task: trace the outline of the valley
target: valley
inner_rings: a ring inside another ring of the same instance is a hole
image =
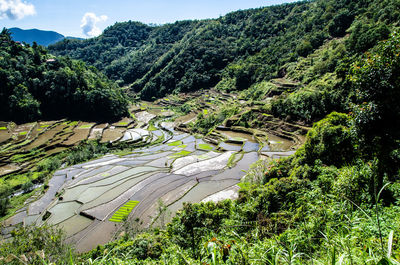
[[[236,101],[233,97],[211,91],[205,91],[203,99],[195,94],[182,94],[180,102],[176,102],[176,97],[164,98],[154,103],[142,102],[130,107],[131,117],[110,124],[104,123],[76,122],[62,120],[15,125],[3,123],[7,129],[0,132],[4,144],[1,153],[4,164],[0,169],[5,179],[38,169],[36,165],[42,160],[67,151],[85,141],[96,141],[100,144],[115,145],[115,151],[95,159],[56,170],[51,176],[45,189],[40,186],[15,214],[3,222],[4,227],[2,233],[5,239],[11,236],[10,232],[20,225],[54,225],[63,229],[66,233],[66,242],[74,245],[78,252],[88,252],[99,244],[104,244],[119,237],[123,230],[125,222],[131,222],[136,229],[141,230],[165,225],[186,202],[215,201],[237,198],[240,181],[251,165],[260,159],[269,160],[291,155],[300,144],[302,130],[296,131],[296,137],[280,137],[269,132],[236,126],[219,126],[208,135],[190,134],[187,124],[195,122],[199,113],[216,111],[221,105],[215,104],[211,106],[207,104],[210,99]],[[194,111],[183,115],[172,110],[194,99],[201,108],[198,113]],[[138,203],[123,216],[118,214],[129,201]],[[161,213],[159,205],[164,205],[165,209]]]
[[[235,11],[215,18],[187,20],[164,24],[150,24],[130,20],[132,13],[102,31],[97,26],[107,21],[106,13],[86,13],[82,19],[84,34],[94,36],[87,39],[65,39],[47,47],[14,41],[10,30],[5,28],[0,32],[0,264],[136,264],[140,265],[239,264],[263,264],[400,265],[400,106],[400,0],[310,0]],[[117,1],[110,7],[119,17],[121,10]],[[213,9],[203,1],[197,3]],[[59,4],[62,0],[45,3]],[[135,4],[126,2],[123,7]]]

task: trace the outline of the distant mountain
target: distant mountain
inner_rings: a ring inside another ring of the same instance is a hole
[[[33,44],[33,42],[35,42],[40,45],[47,46],[55,43],[64,39],[78,39],[80,38],[70,37],[66,37],[63,35],[53,31],[47,31],[35,29],[24,30],[19,28],[9,28],[10,32],[12,33],[12,37],[14,41],[27,42],[25,43]]]

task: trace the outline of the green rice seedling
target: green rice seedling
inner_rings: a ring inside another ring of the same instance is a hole
[[[140,201],[130,201],[126,203],[116,211],[113,215],[109,220],[109,221],[114,222],[121,222],[126,219],[134,208],[139,202]]]
[[[235,158],[237,153],[233,153],[230,157],[227,163],[227,166],[230,168],[234,166]]]
[[[147,129],[149,131],[155,131],[158,129],[152,124],[150,124]]]
[[[182,150],[182,151],[176,153],[168,157],[171,158],[178,158],[186,156],[190,154],[191,154],[191,152],[186,150]]]
[[[7,127],[0,127],[0,131],[3,130],[7,130]]]
[[[77,125],[78,123],[78,121],[72,121],[67,124],[72,127],[73,127]]]
[[[168,143],[168,146],[179,146],[183,144],[183,142],[179,140],[174,142]]]
[[[209,151],[213,150],[213,147],[211,145],[207,144],[200,144],[199,143],[198,148],[202,150]]]

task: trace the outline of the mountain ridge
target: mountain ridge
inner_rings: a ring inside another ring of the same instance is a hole
[[[223,89],[244,90],[257,83],[277,77],[286,64],[296,61],[300,57],[305,57],[320,47],[325,41],[344,36],[351,31],[350,27],[355,20],[369,19],[365,10],[375,8],[384,9],[383,4],[376,1],[326,1],[317,0],[291,3],[246,10],[235,11],[216,19],[178,21],[174,23],[152,27],[139,22],[132,21],[117,23],[109,27],[98,37],[81,41],[65,40],[48,47],[54,55],[67,55],[93,65],[122,86],[128,86],[143,99],[149,100],[162,97],[170,93],[195,91],[204,88],[208,89],[216,86]],[[383,32],[367,34],[371,36],[368,41],[360,41],[363,47],[357,52],[363,52],[389,33]],[[380,22],[378,17],[371,22],[372,30],[379,27]],[[363,28],[357,35],[366,33],[367,29]]]
[[[7,29],[12,33],[12,37],[14,41],[18,41],[27,43],[31,45],[35,42],[39,45],[46,46],[56,43],[65,39],[82,39],[80,38],[65,36],[55,31],[36,29],[37,28],[29,29],[23,29],[16,27],[15,27]]]

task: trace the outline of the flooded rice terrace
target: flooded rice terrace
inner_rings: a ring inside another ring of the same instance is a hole
[[[237,198],[238,184],[251,164],[259,160],[261,156],[277,157],[289,155],[293,143],[284,139],[273,138],[272,144],[258,142],[249,135],[226,131],[222,132],[229,141],[213,145],[186,133],[174,131],[172,123],[154,122],[154,126],[148,123],[161,114],[142,111],[135,114],[137,122],[128,119],[112,125],[81,124],[74,129],[77,133],[67,139],[68,144],[74,144],[83,137],[91,139],[100,138],[101,142],[113,141],[142,142],[148,143],[147,147],[137,149],[124,156],[110,154],[98,159],[59,170],[55,172],[44,195],[29,203],[11,218],[5,221],[5,234],[19,224],[30,225],[55,225],[65,230],[68,242],[73,244],[79,252],[88,251],[100,244],[106,243],[120,234],[125,221],[141,220],[134,224],[144,228],[158,223],[159,206],[161,201],[172,214],[181,209],[184,202],[217,201],[229,198]],[[47,133],[55,135],[60,126],[69,126],[61,123]],[[164,140],[153,145],[159,138]],[[41,145],[33,141],[32,145]]]

